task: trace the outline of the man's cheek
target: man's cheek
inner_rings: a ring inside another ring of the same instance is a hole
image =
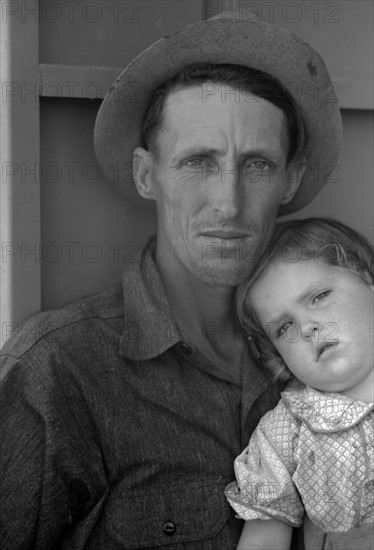
[[[177,192],[184,194],[188,194],[192,192],[193,189],[196,194],[198,189],[201,189],[201,187],[204,182],[203,177],[199,170],[193,173],[186,173],[182,174],[176,179],[174,187]]]

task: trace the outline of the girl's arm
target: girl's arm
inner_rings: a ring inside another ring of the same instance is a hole
[[[292,532],[292,527],[284,522],[273,519],[271,520],[254,520],[246,521],[236,550],[289,550],[291,542]]]

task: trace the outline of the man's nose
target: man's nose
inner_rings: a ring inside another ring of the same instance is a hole
[[[320,328],[318,322],[314,321],[309,321],[301,325],[301,334],[304,339],[308,340],[313,339],[315,342],[318,338],[318,336]]]
[[[223,214],[228,218],[234,218],[239,212],[241,205],[240,178],[238,167],[228,165],[223,162],[217,175],[217,177],[212,190],[212,201],[215,210]]]

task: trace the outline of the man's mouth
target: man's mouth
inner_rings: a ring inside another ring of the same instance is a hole
[[[338,341],[334,341],[336,342],[325,342],[317,348],[316,353],[316,362],[318,362],[321,356],[325,354],[327,350],[328,350],[338,345]]]
[[[211,238],[228,239],[241,239],[246,238],[248,237],[248,233],[233,230],[229,231],[217,230],[213,230],[211,231],[207,231],[202,234],[203,237]]]

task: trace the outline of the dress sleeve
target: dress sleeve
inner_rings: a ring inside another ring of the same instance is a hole
[[[231,483],[226,489],[226,496],[230,504],[242,519],[246,520],[263,519],[261,520],[277,519],[296,527],[302,524],[304,509],[298,492],[292,480],[292,476],[296,466],[293,456],[293,450],[298,438],[298,422],[288,412],[286,407],[281,401],[276,408],[268,413],[262,418],[247,447],[236,459],[234,465],[237,482]]]

